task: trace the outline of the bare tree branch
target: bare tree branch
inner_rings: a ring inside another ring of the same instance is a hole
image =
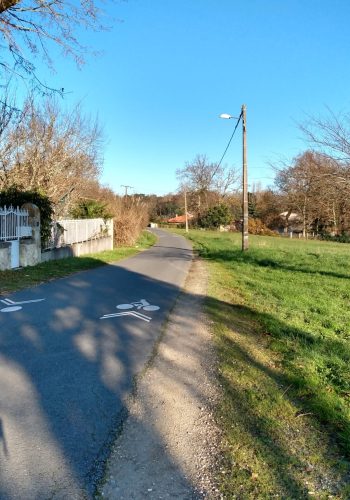
[[[335,114],[331,109],[327,108],[328,116],[324,118],[309,116],[307,121],[299,126],[307,142],[314,148],[321,151],[324,154],[335,160],[350,163],[350,113],[345,113]]]
[[[83,64],[85,55],[88,49],[82,45],[75,35],[75,31],[80,27],[95,30],[103,29],[99,21],[102,15],[101,11],[94,0],[80,0],[76,1],[62,0],[0,0],[0,38],[7,49],[2,51],[0,58],[0,66],[6,71],[2,75],[2,79],[15,76],[25,80],[32,79],[33,87],[41,87],[41,82],[35,73],[34,58],[41,56],[52,69],[53,65],[50,56],[50,50],[51,44],[61,47],[64,54],[72,57],[78,65]],[[55,90],[45,86],[41,89],[45,95]]]

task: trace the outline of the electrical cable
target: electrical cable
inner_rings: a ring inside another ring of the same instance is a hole
[[[217,170],[220,167],[223,160],[225,156],[233,138],[238,126],[240,121],[242,117],[242,111],[239,117],[238,116],[237,122],[234,129],[232,134],[230,138],[223,154],[217,166]]]

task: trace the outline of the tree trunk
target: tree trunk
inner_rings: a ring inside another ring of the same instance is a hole
[[[333,215],[334,231],[334,232],[337,236],[338,233],[337,220],[336,218],[335,205],[333,201],[333,208],[332,206]]]
[[[303,209],[303,236],[305,239],[306,235],[306,204],[305,202]]]

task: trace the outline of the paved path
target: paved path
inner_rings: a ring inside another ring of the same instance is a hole
[[[124,400],[132,389],[133,377],[142,370],[161,331],[162,325],[173,305],[186,276],[192,257],[190,246],[184,238],[156,230],[159,239],[157,244],[149,250],[115,265],[109,265],[19,292],[8,297],[7,303],[0,303],[0,500],[27,499],[72,499],[91,498],[95,482],[100,477],[114,432],[123,416]],[[117,309],[116,305],[138,302],[142,299],[159,308],[144,307],[145,301],[128,309]],[[107,316],[123,313],[119,316]]]
[[[220,393],[216,381],[216,356],[209,323],[203,308],[207,287],[207,268],[203,261],[196,259],[192,265],[184,287],[170,315],[156,355],[142,376],[137,379],[136,390],[128,402],[128,417],[116,442],[109,460],[104,483],[101,487],[101,493],[106,500],[179,500],[222,499],[215,482],[220,462],[219,448],[220,432],[215,422],[213,412],[220,398]]]

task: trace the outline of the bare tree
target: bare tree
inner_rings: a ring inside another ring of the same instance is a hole
[[[14,184],[23,189],[42,189],[56,205],[58,211],[68,207],[69,202],[73,202],[83,191],[86,185],[93,180],[97,180],[101,162],[101,132],[97,123],[91,121],[83,116],[79,107],[68,113],[62,113],[55,102],[48,100],[39,108],[32,100],[27,100],[22,115],[7,132],[6,140],[3,144],[2,156],[8,159],[8,163],[2,162],[1,180],[2,188]],[[4,155],[9,144],[11,149],[11,155]]]
[[[304,134],[307,141],[312,145],[318,149],[321,149],[323,153],[328,155],[335,159],[346,162],[350,162],[350,113],[340,113],[338,115],[328,108],[328,116],[324,118],[311,116],[305,123],[300,124],[300,128]]]
[[[238,178],[236,171],[233,168],[229,169],[219,165],[220,164],[210,162],[205,155],[197,155],[193,161],[185,164],[185,167],[176,171],[177,178],[183,186],[186,185],[188,191],[191,191],[197,200],[197,206],[198,212],[209,207],[211,200],[215,200],[215,204],[228,194],[232,189]]]
[[[276,227],[276,223],[280,213],[284,211],[283,197],[278,193],[269,188],[263,189],[259,187],[259,188],[253,191],[256,197],[256,209],[258,214],[258,218],[268,227]]]
[[[0,37],[2,41],[2,55],[0,59],[0,64],[3,79],[7,78],[18,77],[31,80],[34,86],[45,92],[51,90],[43,85],[36,75],[33,60],[35,56],[39,56],[52,68],[52,61],[50,55],[50,47],[54,45],[59,46],[65,55],[73,56],[78,65],[83,64],[86,48],[79,41],[75,33],[79,27],[89,28],[94,30],[101,29],[99,21],[102,13],[94,0],[80,0],[76,1],[60,0],[0,0]]]
[[[327,107],[327,115],[324,117],[315,117],[311,116],[306,122],[300,125],[300,128],[304,134],[306,140],[315,150],[320,152],[323,157],[329,160],[327,169],[320,172],[320,180],[323,180],[323,192],[330,193],[328,199],[332,200],[331,205],[327,207],[328,212],[333,222],[335,233],[349,228],[348,214],[349,210],[350,180],[350,113],[342,112],[337,114]]]
[[[12,166],[13,166],[15,150],[15,145],[11,138],[12,132],[20,125],[23,118],[23,113],[16,108],[15,101],[9,94],[7,87],[4,92],[4,96],[3,100],[0,100],[0,187],[7,184],[8,173]]]
[[[220,166],[217,171],[215,176],[213,180],[214,188],[217,192],[222,200],[224,198],[233,191],[239,179],[239,175],[236,169],[232,168],[225,168]]]
[[[350,113],[345,113],[335,114],[332,110],[328,109],[328,116],[324,118],[316,117],[311,117],[304,123],[299,125],[302,131],[306,140],[314,149],[338,163],[338,171],[331,175],[337,175],[339,180],[344,182],[349,183],[350,179]]]
[[[281,193],[285,195],[286,211],[296,211],[301,215],[304,237],[312,227],[317,231],[319,227],[324,226],[330,228],[336,233],[346,229],[347,225],[346,215],[349,205],[348,199],[349,191],[348,187],[344,184],[342,175],[343,165],[326,155],[312,151],[306,151],[295,158],[291,165],[280,168],[277,172],[275,182]]]

